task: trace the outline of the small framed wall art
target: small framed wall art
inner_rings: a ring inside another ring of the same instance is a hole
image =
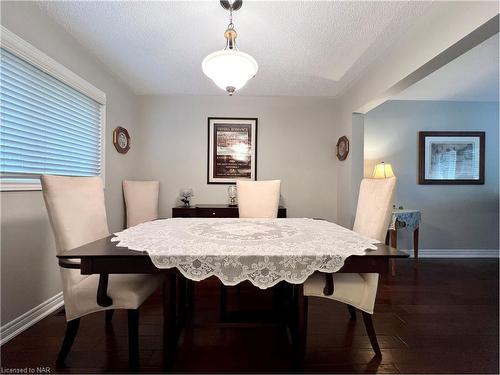
[[[257,132],[258,118],[240,118],[208,117],[208,151],[207,184],[235,184],[237,179],[252,180],[256,180],[257,166]]]
[[[118,127],[114,129],[113,134],[113,143],[115,147],[118,152],[124,154],[128,152],[130,148],[130,137],[128,132],[125,128],[121,127]]]
[[[484,184],[485,158],[485,132],[465,132],[443,131],[423,131],[419,133],[419,184]]]
[[[349,153],[349,141],[347,137],[343,136],[338,139],[338,141],[336,145],[336,154],[337,158],[341,161],[344,161],[347,157]]]

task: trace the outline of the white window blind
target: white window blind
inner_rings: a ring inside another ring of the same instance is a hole
[[[103,106],[94,100],[6,50],[2,47],[1,52],[0,93],[0,173],[3,179],[7,177],[19,179],[33,179],[42,174],[50,174],[80,176],[96,176],[101,174],[102,164],[102,126]]]

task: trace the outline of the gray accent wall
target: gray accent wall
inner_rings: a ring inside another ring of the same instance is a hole
[[[128,155],[117,154],[112,144],[112,131],[117,126],[127,127],[133,140],[136,134],[136,98],[130,90],[113,76],[98,59],[91,55],[73,38],[63,29],[46,16],[35,3],[25,2],[1,2],[1,24],[5,27],[89,82],[107,94],[105,154],[106,160],[105,174],[106,178],[105,182],[108,222],[111,231],[117,231],[122,227],[123,213],[123,202],[121,186],[122,178],[132,178],[137,152],[133,145]],[[41,191],[0,192],[1,212],[1,324],[5,324],[57,294],[61,291],[59,268],[57,264],[53,237],[42,196]]]
[[[364,124],[365,129],[364,138],[365,176],[371,176],[375,164],[381,161],[391,163],[398,179],[397,198],[397,205],[422,210],[422,224],[420,232],[420,248],[425,249],[499,249],[499,102],[445,102],[423,101],[388,101],[366,114]],[[485,185],[418,185],[418,131],[486,131],[485,164]],[[411,248],[411,241],[401,230],[401,234],[399,244],[401,248]]]

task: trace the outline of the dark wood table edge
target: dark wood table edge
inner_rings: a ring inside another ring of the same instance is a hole
[[[97,302],[99,306],[108,307],[114,303],[107,293],[109,274],[147,274],[162,273],[168,275],[173,275],[177,278],[185,277],[177,268],[161,269],[156,267],[147,253],[131,250],[127,248],[118,246],[110,240],[115,236],[112,235],[82,246],[62,254],[57,255],[61,268],[79,269],[82,275],[100,274],[97,293]],[[365,255],[354,255],[347,258],[342,267],[334,273],[388,273],[389,259],[394,258],[409,258],[408,254],[383,244],[377,244],[378,250],[367,250]],[[325,273],[325,282],[324,295],[332,295],[334,290],[332,273]],[[80,259],[79,264],[73,261]],[[378,252],[382,248],[382,255]]]
[[[89,275],[92,274],[101,274],[105,273],[109,274],[118,273],[122,274],[137,273],[141,273],[175,272],[175,269],[160,269],[155,266],[146,252],[131,250],[126,247],[117,246],[117,242],[113,242],[114,234],[100,239],[58,255],[59,265],[64,268],[80,269],[81,274]],[[366,250],[365,255],[352,255],[345,260],[344,265],[336,272],[345,273],[385,273],[387,270],[388,260],[396,258],[409,258],[408,254],[384,244],[379,243],[376,250]],[[74,262],[78,260],[81,262]]]

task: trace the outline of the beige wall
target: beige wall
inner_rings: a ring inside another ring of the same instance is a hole
[[[139,173],[144,178],[161,180],[160,210],[161,216],[171,216],[171,206],[176,205],[181,187],[193,187],[195,195],[194,203],[227,203],[227,185],[207,185],[207,117],[258,117],[257,178],[261,180],[270,179],[282,179],[282,199],[287,208],[290,217],[320,217],[336,220],[335,143],[333,128],[335,112],[333,100],[318,98],[228,97],[224,96],[196,97],[142,96],[140,100],[140,116],[141,132],[135,144],[139,150],[141,167]]]
[[[112,131],[117,125],[128,128],[133,139],[136,133],[136,98],[125,86],[112,76],[108,70],[94,57],[89,54],[66,32],[43,14],[36,5],[26,2],[2,2],[1,6],[1,24],[25,40],[106,93],[107,97],[106,124],[106,198],[108,218],[110,230],[115,231],[121,228],[123,214],[121,186],[121,179],[132,177],[137,151],[133,146],[127,155],[118,154],[112,144]],[[1,324],[3,325],[58,293],[61,289],[52,233],[49,225],[41,192],[0,192],[1,207]]]

